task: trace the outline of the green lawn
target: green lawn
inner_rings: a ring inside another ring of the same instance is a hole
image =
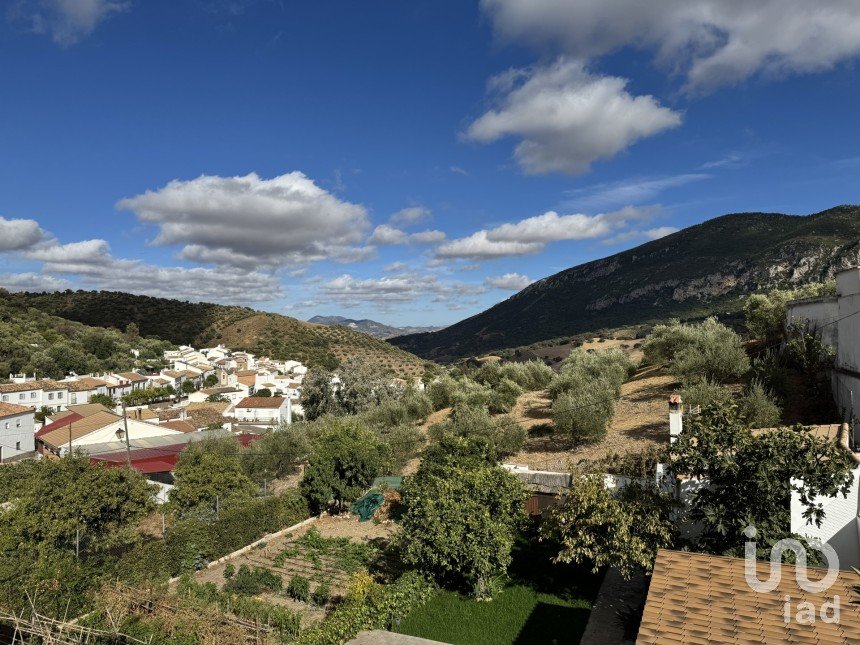
[[[578,643],[589,617],[591,607],[602,580],[602,574],[595,575],[582,568],[552,564],[549,560],[550,555],[543,546],[531,540],[523,540],[518,547],[509,574],[511,579],[507,586],[489,602],[479,602],[453,591],[441,591],[425,605],[405,617],[395,631],[458,645],[492,645],[510,643]]]

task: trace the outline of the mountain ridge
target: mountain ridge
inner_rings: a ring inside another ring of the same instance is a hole
[[[369,319],[352,319],[341,316],[326,316],[316,315],[306,321],[310,323],[331,326],[344,326],[367,334],[381,340],[386,340],[397,336],[418,333],[423,333],[440,330],[444,327],[422,326],[415,326],[397,327]]]
[[[809,215],[749,212],[725,214],[629,250],[566,269],[537,281],[511,297],[478,314],[434,333],[403,336],[391,340],[394,344],[426,358],[443,361],[606,328],[653,322],[673,317],[692,317],[740,310],[744,296],[759,289],[796,285],[830,278],[838,268],[855,263],[860,245],[860,206],[844,205]]]

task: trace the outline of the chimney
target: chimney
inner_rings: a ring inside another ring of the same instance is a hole
[[[683,411],[682,400],[680,394],[672,394],[669,399],[669,421],[670,443],[674,443],[683,430]]]

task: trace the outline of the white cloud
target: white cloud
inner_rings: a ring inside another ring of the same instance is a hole
[[[431,219],[432,215],[430,209],[422,206],[411,207],[405,208],[395,213],[389,218],[389,222],[393,225],[398,226],[407,226]]]
[[[485,283],[488,287],[511,291],[520,291],[533,282],[527,276],[517,273],[507,273],[503,275],[485,278]]]
[[[40,273],[28,272],[29,273],[11,274],[4,274],[0,275],[0,287],[12,292],[23,291],[31,291],[35,292],[48,291],[58,291],[68,289],[74,286],[68,281]]]
[[[397,273],[402,272],[408,269],[409,265],[401,261],[397,261],[387,265],[383,269],[384,272],[391,273]]]
[[[463,176],[469,176],[469,174],[466,170],[461,167],[455,165],[451,165],[453,166],[450,166],[450,170],[452,173],[459,174]]]
[[[602,237],[628,225],[632,221],[641,221],[649,219],[656,213],[656,207],[635,207],[629,206],[619,210],[595,215],[576,214],[562,215],[552,211],[512,223],[506,223],[492,229],[478,231],[467,237],[456,239],[441,245],[435,251],[436,259],[467,259],[476,260],[533,254],[542,251],[546,244],[554,241],[592,239]]]
[[[806,73],[824,70],[860,54],[860,4],[854,0],[661,0],[655,2],[628,0],[482,0],[482,7],[491,17],[496,31],[501,37],[530,43],[542,49],[548,46],[560,47],[571,56],[589,60],[630,45],[653,52],[657,63],[670,71],[685,74],[687,90],[700,92],[739,82],[761,72],[773,74]]]
[[[478,260],[534,254],[539,252],[544,248],[544,244],[538,242],[526,243],[515,241],[496,241],[489,239],[487,230],[481,230],[467,237],[456,239],[441,245],[435,250],[436,260],[453,259],[465,259]],[[438,262],[432,266],[438,266]]]
[[[364,206],[343,201],[318,186],[301,172],[292,172],[266,180],[253,173],[240,177],[202,176],[191,181],[173,180],[163,188],[118,201],[118,208],[133,211],[142,222],[157,224],[159,231],[154,243],[160,245],[185,244],[181,256],[192,261],[245,268],[289,264],[326,259],[348,262],[369,258],[374,251],[357,246],[370,224]]]
[[[566,198],[564,205],[572,208],[597,209],[618,206],[624,204],[637,204],[652,200],[664,191],[707,179],[712,176],[704,173],[687,173],[670,176],[646,178],[637,178],[613,182],[604,182],[583,188],[565,191]]]
[[[666,236],[673,234],[679,231],[679,229],[675,227],[667,226],[663,226],[645,231],[644,234],[648,239],[653,240],[659,239]]]
[[[130,7],[130,2],[110,0],[18,0],[13,2],[7,11],[7,18],[12,22],[19,23],[36,33],[49,34],[55,43],[65,46],[73,45],[91,34],[98,25],[113,14],[124,11]]]
[[[37,222],[33,220],[19,219],[6,219],[0,215],[0,252],[23,250],[34,246],[46,238],[47,236],[46,232],[42,230]]]
[[[588,72],[581,61],[561,58],[552,64],[523,70],[512,70],[491,80],[491,86],[502,95],[499,106],[485,113],[470,125],[464,135],[469,139],[486,144],[508,136],[521,138],[515,149],[515,157],[524,171],[530,174],[557,172],[577,174],[588,171],[594,161],[613,157],[641,139],[680,125],[682,115],[663,106],[652,96],[634,96],[626,91],[626,79],[609,76],[597,76]]]
[[[417,233],[409,234],[402,230],[394,227],[388,224],[381,224],[375,228],[373,234],[367,242],[372,245],[401,245],[413,243],[422,244],[435,244],[444,240],[446,236],[444,232],[437,230],[427,230]]]

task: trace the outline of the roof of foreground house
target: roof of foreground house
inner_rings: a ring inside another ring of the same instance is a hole
[[[70,422],[65,418],[58,428],[37,435],[44,443],[54,447],[60,447],[66,445],[71,441],[78,440],[94,432],[121,420],[122,417],[111,412],[98,412],[98,413]]]
[[[770,592],[758,592],[752,589],[744,577],[745,559],[660,549],[657,556],[636,645],[665,644],[684,644],[718,642],[728,644],[766,643],[843,644],[860,642],[860,607],[854,587],[860,581],[852,571],[841,570],[833,586],[827,591],[812,593],[803,590],[796,581],[794,565],[781,565],[781,578],[778,587]],[[837,594],[840,599],[840,619],[838,623],[828,623],[818,619],[812,624],[800,624],[796,620],[784,621],[785,596],[790,596],[792,610],[796,611],[799,603],[810,602],[819,611],[824,602],[831,602]],[[770,563],[761,561],[756,563],[758,580],[768,580]],[[810,580],[820,580],[827,570],[809,568]]]

